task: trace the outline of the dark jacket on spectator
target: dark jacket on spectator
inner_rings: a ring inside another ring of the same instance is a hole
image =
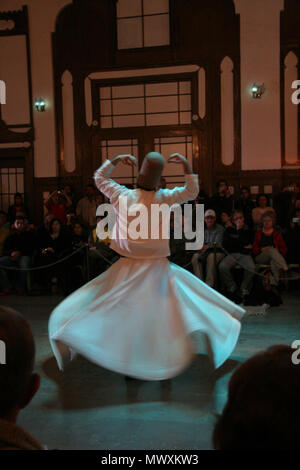
[[[282,236],[279,232],[278,230],[274,229],[273,234],[273,242],[275,246],[282,256],[285,257],[287,253],[287,247],[284,240]],[[253,244],[253,250],[252,250],[255,257],[261,253],[261,249],[260,245],[262,236],[262,230],[257,230],[255,236]]]
[[[239,253],[249,255],[252,250],[244,248],[245,246],[253,244],[254,235],[253,231],[245,227],[238,230],[234,227],[228,227],[225,231],[223,237],[223,247],[230,253]]]
[[[41,246],[42,249],[50,247],[53,248],[54,252],[55,255],[59,256],[71,251],[72,249],[71,241],[71,237],[66,233],[62,232],[57,238],[53,239],[50,234],[51,233],[45,234],[43,241],[45,246]]]
[[[9,235],[5,241],[3,251],[3,256],[9,256],[14,251],[20,251],[22,254],[22,256],[31,256],[35,250],[36,242],[35,233],[32,231],[24,231],[20,233],[14,232],[10,235]]]

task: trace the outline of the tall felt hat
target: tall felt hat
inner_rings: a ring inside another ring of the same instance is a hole
[[[155,152],[151,152],[146,155],[144,159],[137,178],[137,186],[150,190],[154,190],[159,183],[162,172],[164,167],[165,161],[164,157],[159,153]]]

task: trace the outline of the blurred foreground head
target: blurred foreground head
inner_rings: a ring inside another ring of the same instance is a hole
[[[6,419],[15,422],[20,409],[25,408],[39,388],[40,379],[39,375],[33,373],[35,354],[35,349],[33,337],[28,321],[18,312],[7,307],[0,306],[0,341],[1,353],[0,376],[0,419]]]
[[[215,449],[224,450],[253,450],[257,449],[266,450],[300,449],[299,433],[300,411],[300,365],[293,364],[292,357],[296,350],[284,345],[270,347],[265,351],[256,355],[245,362],[233,375],[229,384],[228,401],[214,429],[213,440]]]

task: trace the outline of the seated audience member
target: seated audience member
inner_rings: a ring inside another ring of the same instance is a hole
[[[75,212],[71,210],[67,209],[66,214],[66,223],[64,226],[65,231],[68,232],[72,237],[73,231],[73,225],[76,221],[77,222],[81,223],[78,219]]]
[[[267,212],[273,212],[275,215],[275,211],[270,205],[269,197],[265,194],[259,194],[256,199],[256,203],[257,207],[255,207],[252,211],[252,215],[253,223],[254,227],[256,230],[261,228],[262,224],[262,216]]]
[[[231,218],[231,212],[227,211],[223,211],[221,215],[221,219],[222,225],[226,230],[227,227],[231,227],[233,226]]]
[[[293,363],[292,358],[293,354],[297,354],[296,350],[286,345],[276,345],[250,358],[235,371],[230,380],[228,390],[228,399],[223,411],[216,424],[213,434],[213,443],[216,450],[246,451],[265,450],[299,450],[300,446],[299,441],[300,397],[300,366]]]
[[[240,197],[236,200],[235,204],[235,208],[236,210],[240,210],[244,213],[245,223],[250,230],[253,226],[252,212],[255,207],[255,204],[251,197],[250,189],[246,186],[242,186],[240,190]]]
[[[84,282],[84,270],[86,254],[83,247],[87,246],[88,239],[88,235],[86,230],[84,226],[78,220],[74,220],[73,223],[71,235],[71,250],[76,253],[66,261],[66,275],[68,282],[67,290],[69,293],[75,290],[81,286]]]
[[[39,251],[36,256],[35,262],[36,266],[45,266],[59,261],[70,252],[70,236],[68,232],[64,230],[60,219],[55,218],[50,222],[49,231],[43,240],[44,246],[40,247]],[[63,274],[65,270],[65,264],[61,262],[46,269],[42,269],[40,272],[40,280],[45,288],[47,287],[50,281],[53,292],[56,290],[58,282],[58,278],[62,279]]]
[[[2,255],[3,251],[4,243],[6,239],[10,233],[10,226],[8,221],[7,220],[7,215],[4,211],[0,211],[0,258]]]
[[[8,219],[11,224],[13,224],[17,215],[23,215],[25,219],[26,217],[28,220],[29,214],[28,215],[28,210],[24,205],[23,198],[21,194],[22,193],[16,193],[14,196],[14,204],[9,207],[8,212]]]
[[[287,247],[287,259],[286,257],[288,263],[296,263],[300,264],[300,210],[297,210],[290,220],[290,225],[286,232],[285,236],[285,240]]]
[[[85,197],[79,200],[76,210],[76,215],[85,226],[90,228],[94,226],[96,222],[96,212],[97,208],[96,193],[96,187],[92,184],[88,184],[85,189]]]
[[[66,212],[67,208],[71,206],[72,202],[65,190],[62,191],[56,190],[51,193],[47,200],[45,201],[45,205],[49,213],[53,215],[56,218],[60,220],[62,224],[66,224]]]
[[[96,218],[97,224],[91,231],[88,239],[89,251],[90,274],[91,278],[93,278],[99,275],[107,269],[112,264],[119,259],[119,255],[115,251],[110,248],[111,237],[111,233],[109,233],[107,225],[104,229],[105,235],[104,237],[97,228],[98,223],[102,220],[102,214],[101,217],[97,211]]]
[[[0,339],[5,345],[5,364],[0,365],[0,450],[44,450],[43,446],[25,430],[16,424],[20,411],[28,405],[38,390],[40,385],[40,375],[34,372],[35,349],[33,337],[28,321],[18,312],[6,307],[0,306]]]
[[[205,228],[204,233],[204,244],[201,250],[195,253],[192,258],[192,263],[194,274],[203,281],[204,279],[204,268],[206,272],[205,277],[205,281],[210,287],[214,287],[215,283],[215,274],[216,268],[215,263],[220,261],[224,255],[216,245],[222,245],[222,241],[224,230],[222,226],[216,223],[216,213],[211,208],[204,213]]]
[[[43,221],[43,225],[40,226],[37,230],[37,240],[38,248],[43,248],[45,245],[45,239],[48,239],[49,235],[50,225],[51,222],[54,218],[53,214],[46,214],[44,217]]]
[[[0,295],[5,295],[13,293],[11,279],[10,281],[9,271],[1,268],[2,267],[25,268],[25,269],[30,267],[34,250],[36,245],[36,240],[34,232],[25,230],[24,217],[17,217],[14,223],[14,227],[12,232],[5,240],[3,251],[3,255],[0,259]],[[16,271],[15,282],[15,287],[18,295],[24,295],[26,288],[27,274],[26,270]]]
[[[274,212],[266,212],[262,217],[262,222],[263,226],[262,229],[256,232],[253,244],[253,254],[255,257],[255,262],[261,264],[270,264],[272,276],[270,278],[270,283],[273,287],[278,286],[281,270],[288,271],[288,267],[285,259],[287,252],[287,247],[281,234],[274,227]]]
[[[221,224],[221,216],[222,212],[227,211],[231,213],[234,209],[234,200],[233,196],[230,191],[226,180],[219,180],[216,185],[217,189],[217,193],[207,201],[206,207],[215,211],[217,218],[217,222]]]
[[[222,284],[223,284],[230,299],[237,303],[250,293],[252,286],[253,278],[255,271],[255,265],[251,255],[254,233],[245,226],[244,216],[241,211],[235,211],[233,215],[233,220],[234,226],[226,228],[223,237],[223,247],[229,254],[220,262],[219,269]],[[233,276],[232,269],[238,265],[243,267],[243,279],[241,285],[241,297],[238,291],[238,288]]]
[[[179,232],[180,237],[176,235],[176,231],[174,228],[174,212],[171,212],[170,223],[170,253],[169,258],[168,256],[169,261],[187,269],[191,261],[192,257],[195,253],[186,250],[186,244],[188,240],[185,238],[184,231],[184,216],[180,215],[177,223],[181,224],[181,233]]]
[[[77,250],[79,247],[84,246],[87,244],[88,240],[88,234],[85,227],[84,227],[82,223],[80,223],[77,219],[73,220],[72,231],[71,243],[73,250]]]

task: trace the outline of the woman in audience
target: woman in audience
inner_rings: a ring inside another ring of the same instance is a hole
[[[275,211],[270,205],[269,197],[265,194],[259,194],[257,197],[256,201],[257,207],[255,207],[252,211],[252,216],[255,230],[261,228],[262,222],[262,216],[267,212],[273,212],[275,215]]]
[[[66,271],[67,284],[66,289],[67,293],[70,293],[81,286],[84,282],[84,271],[86,254],[83,248],[87,246],[88,238],[88,234],[85,228],[82,223],[75,219],[72,226],[71,241],[71,252],[75,252],[73,256],[67,260],[66,265],[67,268]]]
[[[70,247],[71,243],[70,236],[63,229],[60,219],[55,218],[50,222],[49,233],[45,235],[43,242],[44,246],[40,248],[39,252],[36,258],[36,264],[39,266],[45,266],[57,262],[70,252]],[[44,285],[51,283],[53,293],[57,290],[58,278],[61,278],[65,267],[65,264],[59,263],[46,270],[44,269],[40,271],[42,280]]]
[[[272,276],[270,276],[270,284],[275,287],[278,286],[281,270],[288,271],[288,267],[285,259],[287,252],[287,248],[283,238],[279,231],[274,228],[274,212],[266,212],[262,217],[262,222],[263,226],[262,229],[256,232],[253,245],[253,254],[255,257],[255,262],[261,264],[270,264]]]

